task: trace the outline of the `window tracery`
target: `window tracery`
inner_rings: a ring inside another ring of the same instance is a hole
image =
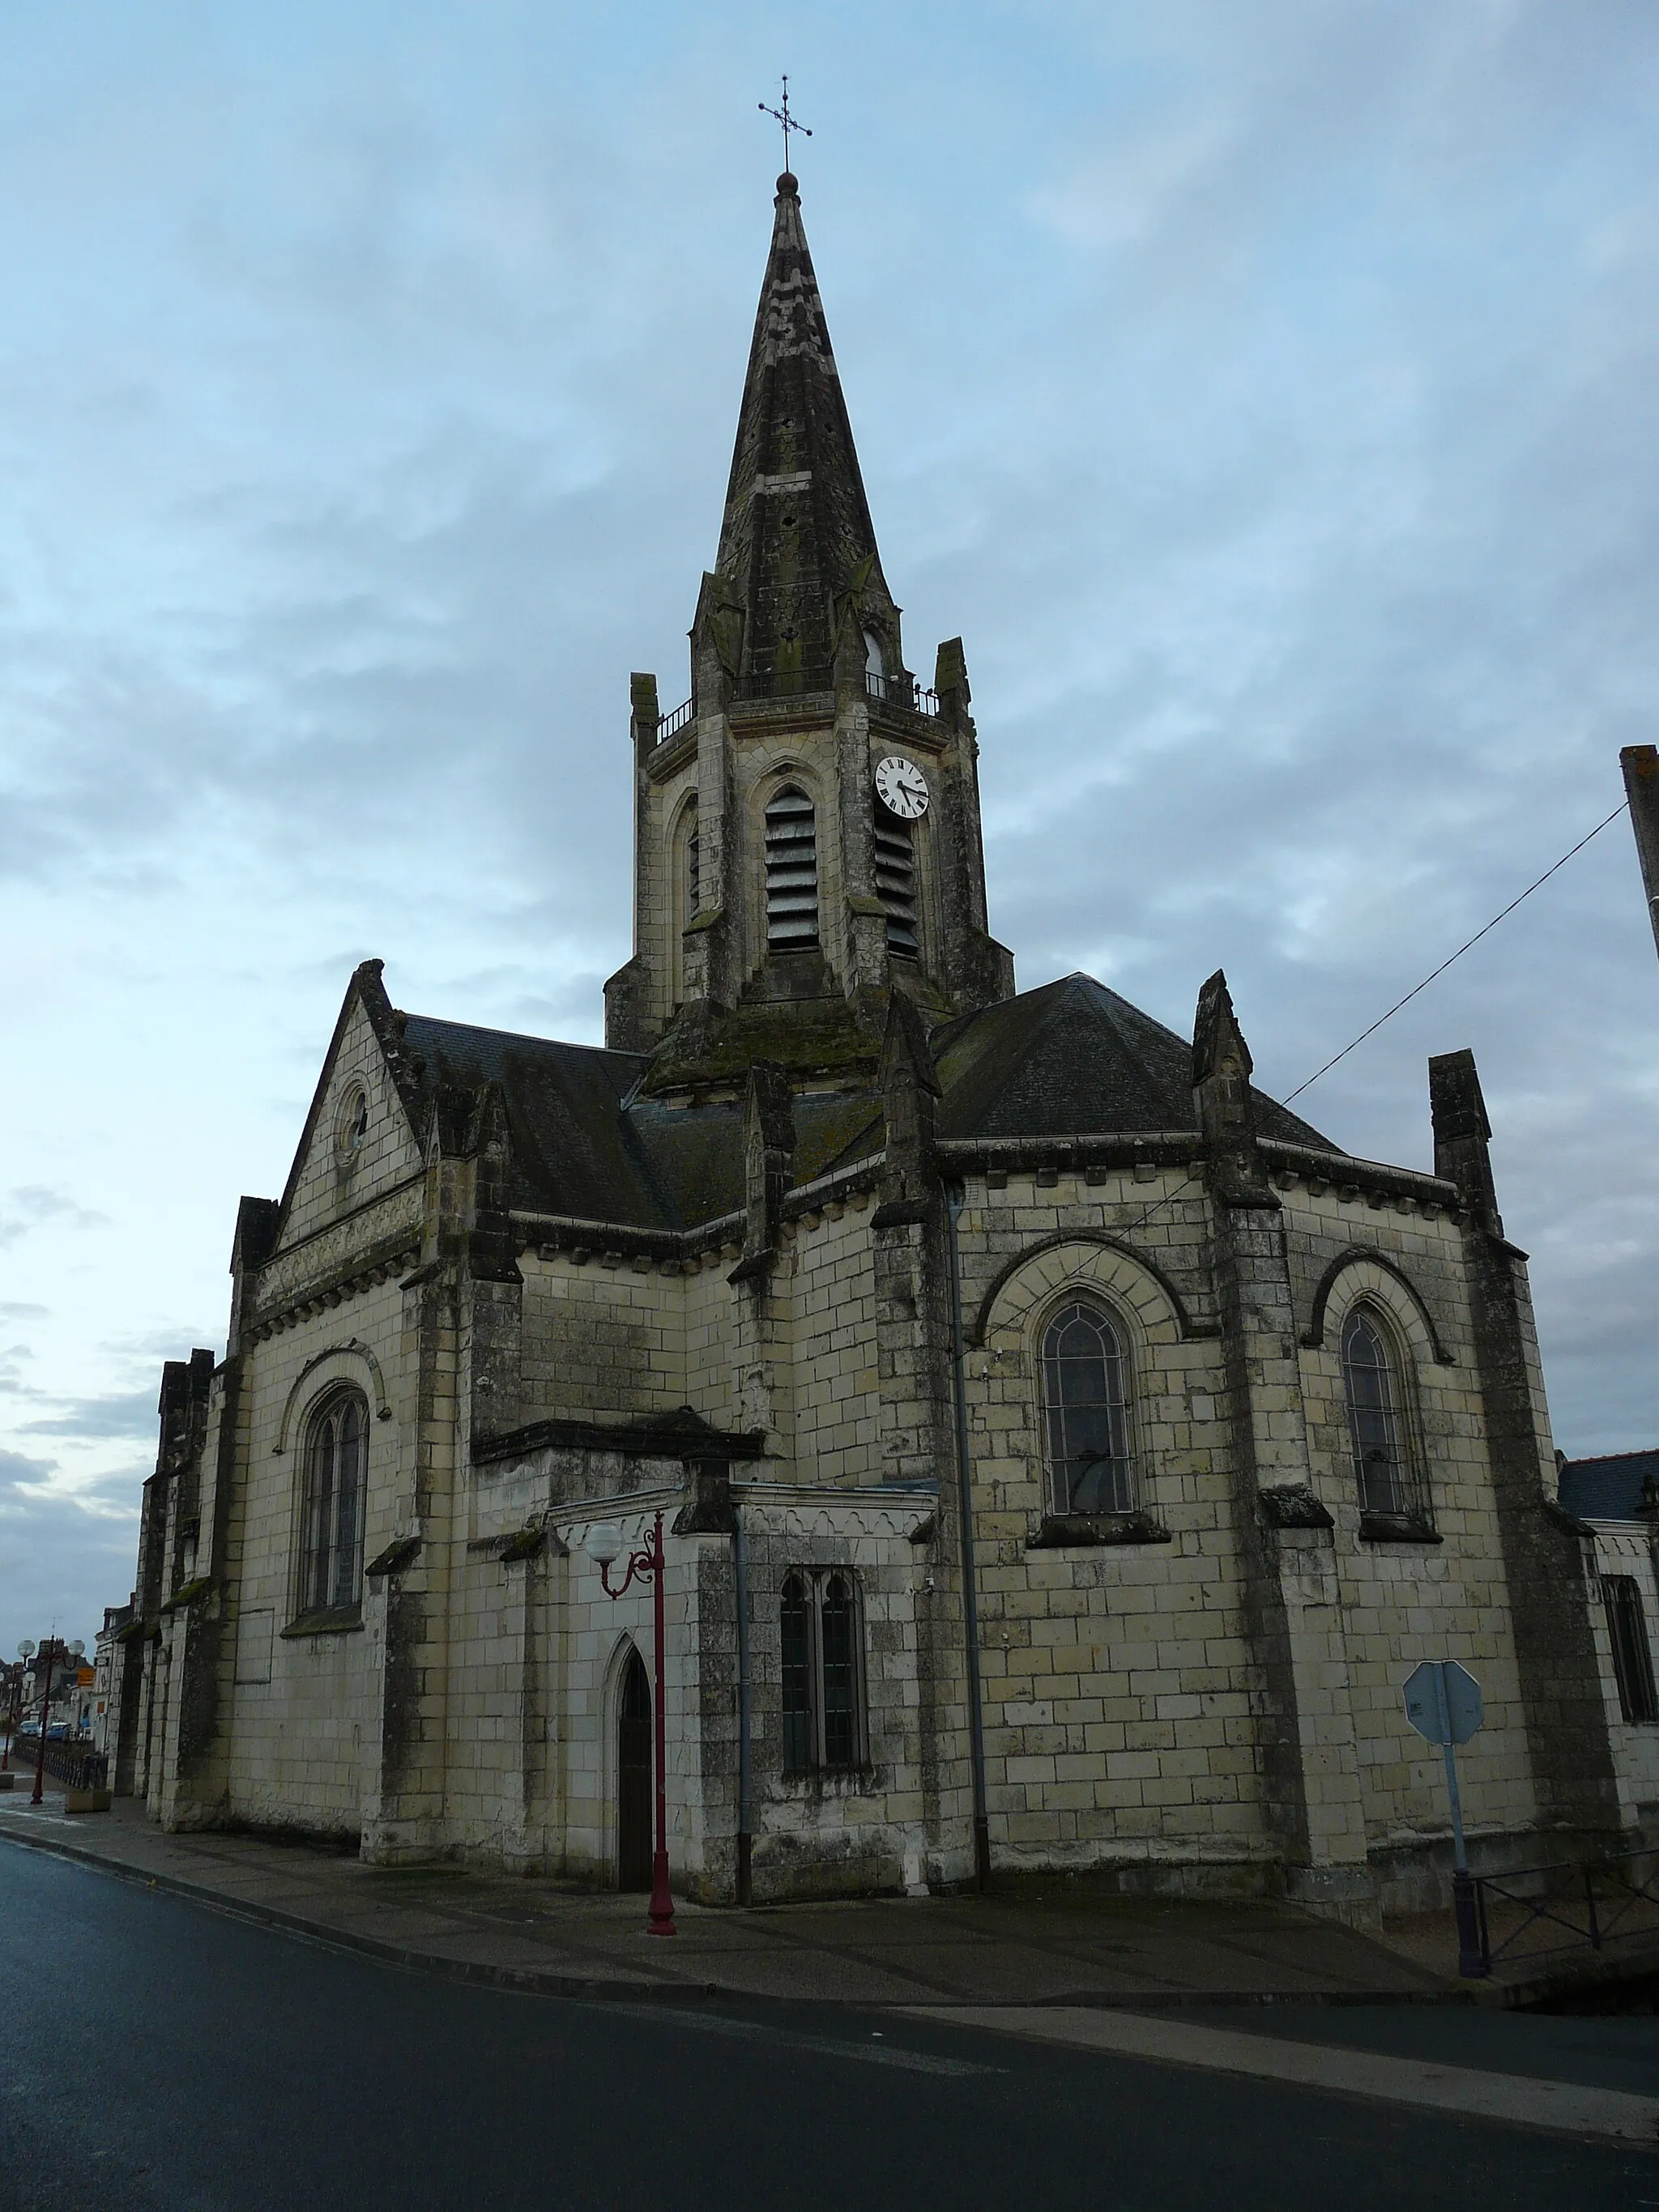
[[[300,1613],[352,1609],[360,1604],[368,1430],[368,1407],[356,1389],[331,1394],[313,1416],[307,1431],[298,1601]]]
[[[1418,1504],[1401,1362],[1386,1325],[1372,1310],[1361,1304],[1350,1313],[1343,1326],[1340,1350],[1353,1467],[1362,1513],[1398,1517],[1413,1513]]]
[[[861,1613],[857,1583],[849,1569],[793,1570],[784,1581],[781,1603],[783,1765],[787,1772],[848,1770],[863,1764],[865,1754]]]
[[[1042,1364],[1048,1474],[1054,1510],[1061,1515],[1129,1513],[1137,1507],[1131,1449],[1129,1362],[1121,1334],[1103,1307],[1077,1297],[1064,1304],[1049,1320],[1042,1340]]]

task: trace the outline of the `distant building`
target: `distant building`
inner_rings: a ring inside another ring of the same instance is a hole
[[[1646,1831],[1659,1798],[1659,1696],[1656,1692],[1650,1625],[1659,1619],[1659,1578],[1656,1573],[1656,1552],[1659,1546],[1659,1449],[1574,1460],[1558,1454],[1559,1503],[1587,1531],[1594,1547],[1593,1570],[1601,1594],[1600,1618],[1595,1622],[1601,1678],[1613,1735],[1621,1815],[1628,1827]]]
[[[717,555],[691,627],[691,697],[665,716],[653,676],[632,678],[635,951],[606,988],[607,1044],[599,1050],[398,1012],[370,961],[352,976],[283,1197],[241,1202],[227,1351],[167,1365],[131,1620],[107,1635],[121,1785],[174,1828],[231,1821],[349,1835],[380,1863],[445,1855],[632,1884],[649,1859],[651,1590],[610,1601],[583,1540],[608,1520],[634,1545],[666,1513],[670,1789],[676,1881],[706,1899],[796,1895],[964,1880],[983,1852],[996,1867],[1108,1869],[1139,1885],[1273,1888],[1339,1913],[1433,1893],[1449,1864],[1442,1763],[1406,1724],[1400,1686],[1425,1656],[1455,1656],[1482,1681],[1487,1722],[1462,1764],[1476,1860],[1566,1850],[1659,1822],[1648,1723],[1610,1722],[1601,1533],[1560,1509],[1524,1263],[1498,1218],[1479,1079],[1464,1052],[1430,1063],[1433,1173],[1363,1161],[1261,1093],[1222,975],[1205,985],[1188,1041],[1083,975],[1015,994],[1011,955],[989,935],[969,678],[959,640],[939,647],[929,690],[911,674],[874,536],[792,177],[782,178]]]
[[[102,1625],[94,1639],[93,1662],[94,1678],[88,1727],[98,1750],[107,1755],[115,1748],[116,1689],[121,1651],[120,1636],[132,1621],[134,1607],[131,1604],[105,1609]]]

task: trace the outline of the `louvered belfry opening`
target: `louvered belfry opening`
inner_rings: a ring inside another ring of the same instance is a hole
[[[690,828],[685,847],[685,876],[686,914],[688,921],[696,917],[701,909],[701,876],[699,830],[696,813],[694,808],[690,817]]]
[[[902,819],[878,811],[874,829],[874,870],[877,891],[886,915],[887,945],[890,952],[912,958],[918,957],[915,866],[912,825]]]
[[[764,811],[767,904],[767,940],[769,950],[785,951],[814,949],[819,945],[817,872],[815,809],[809,796],[791,787],[777,793]]]

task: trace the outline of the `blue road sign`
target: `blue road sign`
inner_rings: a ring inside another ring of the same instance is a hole
[[[1429,1742],[1439,1746],[1466,1743],[1480,1729],[1484,1717],[1481,1692],[1474,1677],[1455,1661],[1425,1662],[1414,1670],[1403,1687],[1405,1711],[1411,1725]]]

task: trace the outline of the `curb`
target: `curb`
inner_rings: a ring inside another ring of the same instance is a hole
[[[1212,2007],[1485,2006],[1504,2009],[1527,2006],[1555,1991],[1559,1976],[1522,1984],[1448,1984],[1419,1990],[1203,1991],[1104,1993],[1095,1990],[1016,1998],[944,1995],[935,1997],[809,1999],[781,1997],[714,1981],[668,1983],[562,1972],[554,1968],[513,1966],[459,1959],[312,1920],[295,1912],[235,1896],[175,1874],[155,1872],[61,1838],[21,1833],[7,1823],[0,1826],[0,1838],[137,1885],[161,1891],[234,1919],[273,1929],[319,1948],[459,1984],[580,2001],[697,2005],[714,1997],[759,2006],[807,2002],[875,2011],[921,2011],[972,2005],[987,2009],[1079,2008],[1159,2013]],[[1569,1978],[1574,1989],[1601,1986],[1601,1976],[1577,1974]],[[1656,1962],[1647,1961],[1638,1971],[1652,1972]]]
[[[156,1889],[247,1923],[270,1928],[324,1949],[366,1957],[404,1971],[525,1993],[577,1997],[701,2001],[712,1995],[741,1995],[715,1984],[676,1985],[559,1974],[556,1970],[509,1966],[453,1959],[312,1921],[293,1913],[232,1895],[165,1872],[150,1873],[139,1867],[58,1839],[18,1835],[8,1826],[0,1830],[0,1839],[87,1867],[142,1887]]]

